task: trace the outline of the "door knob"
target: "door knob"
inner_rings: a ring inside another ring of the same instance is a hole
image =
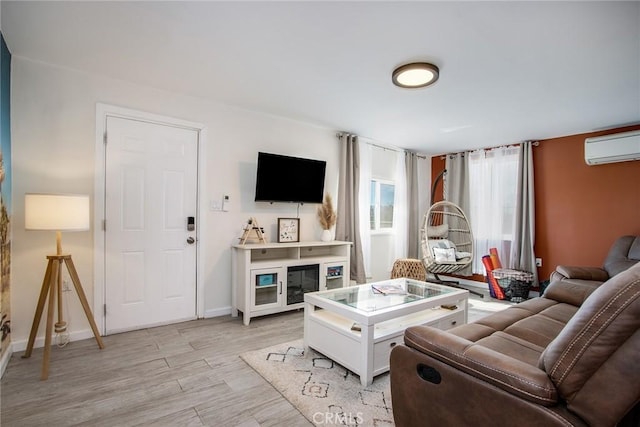
[[[186,241],[187,241],[188,244],[192,244],[196,241],[195,240],[193,237],[189,236]]]

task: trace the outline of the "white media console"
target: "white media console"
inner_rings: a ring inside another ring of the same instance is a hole
[[[351,242],[337,241],[324,242],[320,241],[309,242],[232,245],[232,316],[236,318],[241,311],[243,315],[243,324],[248,325],[251,318],[304,307],[304,293],[349,286],[350,257],[349,259]]]

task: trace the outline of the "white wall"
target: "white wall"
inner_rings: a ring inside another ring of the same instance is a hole
[[[335,131],[291,120],[229,107],[198,98],[189,97],[39,63],[13,56],[12,72],[13,215],[12,308],[12,335],[16,351],[26,343],[46,265],[45,255],[55,252],[54,233],[24,230],[24,193],[29,192],[61,192],[93,194],[94,181],[95,129],[96,102],[104,103],[205,124],[207,131],[204,152],[204,182],[200,202],[208,206],[211,198],[227,194],[232,198],[230,212],[207,211],[206,217],[200,219],[206,234],[200,237],[204,264],[205,315],[229,313],[231,299],[231,262],[230,245],[237,242],[242,226],[250,216],[256,216],[270,238],[274,237],[277,217],[295,217],[297,205],[257,203],[253,202],[257,152],[262,151],[327,160],[326,190],[336,198],[339,153]],[[93,231],[63,234],[64,250],[72,254],[90,304],[93,299]],[[75,294],[65,293],[69,309],[68,318],[72,337],[90,336],[88,325]],[[301,240],[318,240],[321,232],[315,216],[315,205],[305,205],[300,208]],[[44,334],[42,321],[39,336]]]

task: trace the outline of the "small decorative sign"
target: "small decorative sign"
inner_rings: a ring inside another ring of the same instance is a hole
[[[278,243],[289,242],[299,242],[299,218],[278,218]]]

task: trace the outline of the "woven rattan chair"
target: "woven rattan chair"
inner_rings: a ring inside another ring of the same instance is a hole
[[[439,278],[438,274],[453,274],[470,265],[473,259],[473,236],[469,222],[465,214],[456,204],[446,201],[441,201],[433,204],[424,217],[421,232],[422,261],[427,272],[434,276],[436,282],[448,285],[458,285],[456,281],[444,281]],[[482,293],[471,292],[478,295]]]
[[[407,278],[416,280],[421,281],[426,281],[427,275],[424,265],[422,261],[417,259],[407,259],[398,259],[394,262],[391,274],[391,279],[400,278]]]

